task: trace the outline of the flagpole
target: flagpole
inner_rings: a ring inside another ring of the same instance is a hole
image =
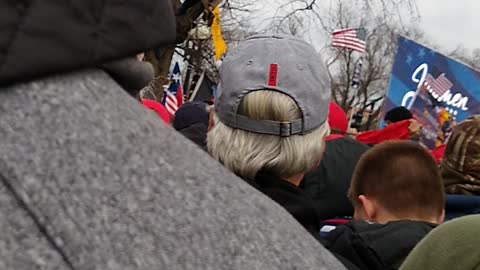
[[[354,72],[352,78],[352,84],[354,83],[355,75],[356,74],[358,70],[358,79],[359,81],[353,85],[354,98],[353,100],[351,109],[348,121],[348,129],[350,129],[353,120],[354,110],[355,103],[357,99],[357,91],[361,82],[360,78],[360,74],[363,63],[363,53],[362,53],[355,63]],[[360,65],[360,68],[359,66],[357,71],[357,65]]]
[[[191,95],[189,100],[190,102],[193,101],[197,94],[200,88],[200,87],[205,75],[205,70],[203,70],[195,86],[194,90]]]
[[[355,103],[356,99],[356,94],[355,94],[352,106],[351,108],[349,117],[348,122],[348,126],[347,130],[351,128],[351,126],[353,119],[354,109],[353,104]],[[354,92],[357,88],[358,87],[354,87]]]
[[[357,93],[359,86],[361,82],[361,68],[363,64],[363,55],[366,48],[366,32],[365,28],[352,28],[350,29],[343,29],[332,32],[332,45],[335,47],[345,49],[347,48],[352,50],[353,52],[357,52],[361,53],[360,57],[356,60],[352,80],[352,85],[354,93],[350,115],[348,118],[348,129],[352,125],[354,110],[354,106],[357,100]],[[351,85],[347,85],[347,89],[349,89]]]

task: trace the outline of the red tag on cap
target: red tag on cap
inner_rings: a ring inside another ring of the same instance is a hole
[[[268,81],[268,86],[276,87],[277,85],[278,69],[278,65],[276,64],[270,64],[269,70]]]

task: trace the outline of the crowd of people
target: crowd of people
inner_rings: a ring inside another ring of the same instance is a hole
[[[207,151],[215,159],[244,180],[282,206],[308,231],[349,269],[400,269],[403,262],[419,242],[445,220],[446,194],[480,195],[480,143],[480,118],[476,116],[469,118],[457,126],[439,159],[419,142],[421,127],[409,110],[404,107],[397,107],[387,112],[384,117],[387,128],[358,135],[358,139],[348,135],[348,121],[346,113],[336,104],[330,101],[329,81],[322,59],[311,46],[293,37],[285,36],[254,36],[242,42],[228,54],[221,67],[221,88],[213,106],[201,102],[185,103],[173,118],[173,127]],[[428,260],[416,254],[429,251],[414,251],[405,269],[454,269],[439,264],[434,268],[414,265]],[[453,234],[450,238],[463,235],[462,230],[446,229]],[[480,217],[470,216],[464,220],[479,223]],[[430,252],[431,260],[445,255]],[[470,206],[479,210],[478,201],[472,200]],[[428,236],[425,241],[431,249],[434,244]],[[441,225],[437,231],[456,226]],[[441,249],[442,243],[439,239],[436,249]],[[404,134],[397,134],[398,130],[405,130]],[[478,251],[469,251],[478,257]],[[388,130],[396,124],[395,130]],[[186,128],[194,132],[185,132]]]
[[[81,215],[82,221],[72,222],[76,217],[66,206],[58,215],[46,214],[35,207],[52,207],[57,201],[44,202],[34,191],[44,181],[55,178],[56,184],[49,188],[50,196],[61,196],[68,188],[57,192],[55,185],[73,187],[72,194],[84,194],[74,180],[64,183],[49,169],[46,178],[17,174],[15,165],[2,160],[0,177],[3,181],[0,191],[13,194],[14,200],[1,200],[8,206],[15,200],[33,220],[30,225],[46,236],[46,244],[61,255],[43,255],[32,249],[21,256],[21,262],[7,259],[14,238],[21,244],[25,239],[14,227],[23,228],[21,222],[5,221],[3,217],[18,218],[2,211],[0,223],[13,234],[0,237],[0,266],[29,270],[31,261],[41,268],[48,260],[71,269],[122,269],[148,269],[141,266],[157,264],[148,254],[159,254],[159,265],[189,269],[216,269],[214,261],[225,261],[223,269],[238,269],[250,266],[258,270],[279,267],[323,269],[480,269],[480,243],[476,235],[480,225],[480,163],[480,116],[473,116],[456,125],[440,153],[428,150],[420,141],[421,127],[410,111],[402,107],[394,108],[385,115],[386,128],[353,135],[349,131],[347,115],[338,105],[332,102],[329,75],[321,55],[309,44],[296,37],[285,35],[256,35],[242,41],[228,52],[221,65],[218,94],[213,103],[199,101],[184,103],[171,118],[150,90],[153,70],[133,56],[100,65],[125,91],[159,115],[144,121],[130,118],[141,106],[122,97],[102,99],[97,92],[86,90],[95,87],[105,90],[95,80],[104,73],[87,78],[83,87],[69,81],[47,89],[48,81],[35,86],[35,95],[29,93],[29,86],[14,87],[15,76],[6,77],[2,83],[12,88],[0,89],[6,100],[9,94],[24,93],[26,101],[44,100],[35,96],[43,91],[67,91],[73,86],[90,98],[94,111],[106,105],[111,114],[78,115],[65,126],[56,125],[52,132],[65,129],[66,139],[56,139],[47,146],[68,149],[69,140],[103,135],[108,139],[119,134],[103,134],[95,117],[104,118],[106,130],[116,131],[138,144],[115,153],[115,149],[126,146],[103,143],[82,144],[95,154],[84,154],[79,147],[77,166],[93,166],[94,161],[107,165],[75,177],[111,178],[93,183],[95,199],[124,214],[132,227],[117,225],[104,208],[96,215],[103,229],[88,240],[99,245],[108,241],[111,251],[96,249],[101,255],[78,257],[76,248],[85,252],[89,244],[78,239],[96,223]],[[180,142],[186,145],[178,156],[171,156],[168,146],[160,153],[130,133],[122,133],[122,121],[134,123],[137,134],[145,133],[146,141],[181,139],[181,134],[188,139]],[[216,179],[209,170],[221,168],[210,165],[202,171],[206,185],[215,185],[209,194],[201,193],[204,183],[190,179],[198,168],[212,160],[235,175],[221,174],[229,179]],[[112,232],[131,233],[137,225],[155,240],[130,238],[131,247],[123,249],[124,238],[116,245],[107,235]],[[176,222],[162,232],[162,219],[141,216],[165,207],[164,214]],[[47,114],[62,104],[56,95],[48,94],[47,106],[39,106],[40,112]],[[26,125],[33,124],[26,118],[35,116],[26,107],[24,116],[0,103],[0,111],[24,119]],[[187,206],[152,204],[143,208],[137,203],[166,199],[170,196]],[[6,120],[0,122],[6,138],[24,130]],[[190,155],[203,158],[180,170],[170,165]],[[44,214],[53,220],[65,216],[71,221],[62,229],[54,229]],[[91,135],[67,131],[78,122],[93,128]],[[101,153],[129,154],[130,164],[122,164],[112,157],[103,157]],[[137,192],[132,196],[126,195],[125,203],[107,194],[126,192],[122,184]],[[121,182],[121,173],[109,175],[123,165],[132,176],[132,181]],[[8,143],[0,145],[2,150],[26,147],[29,143]],[[158,163],[167,171],[174,171],[175,178],[163,180]],[[153,138],[151,131],[157,129],[174,138]],[[179,247],[186,258],[165,255]],[[230,202],[236,210],[223,217],[221,207],[229,207]],[[44,157],[27,162],[32,166],[42,167]],[[148,163],[143,173],[129,165]],[[61,167],[63,163],[52,151],[48,156]],[[132,247],[144,245],[148,255],[140,254]],[[212,231],[210,222],[221,225],[222,232]],[[114,108],[122,110],[131,105],[121,116],[111,112]],[[139,152],[148,152],[150,159],[141,161]],[[264,195],[249,198],[250,188]],[[70,249],[64,239],[79,241]],[[183,220],[181,209],[190,211],[187,219]],[[145,180],[148,174],[158,177],[152,182]],[[72,104],[84,94],[74,93]],[[7,161],[14,155],[9,151],[3,155]],[[71,204],[83,205],[72,196]],[[244,182],[249,187],[231,188]],[[50,137],[40,131],[42,141]],[[190,230],[193,222],[199,231]],[[217,254],[202,245],[217,249]],[[154,198],[156,194],[163,194],[165,198]],[[71,175],[65,169],[60,175]],[[288,219],[301,225],[290,225]],[[319,250],[306,250],[307,245]],[[148,118],[149,111],[141,110]],[[265,223],[272,227],[258,227]],[[303,265],[293,260],[305,261]]]

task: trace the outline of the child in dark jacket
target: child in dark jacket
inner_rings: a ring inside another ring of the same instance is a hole
[[[388,142],[376,146],[369,150],[362,156],[355,169],[348,195],[354,207],[354,221],[339,226],[327,236],[325,246],[331,251],[342,256],[357,266],[361,269],[398,269],[401,264],[408,254],[423,237],[438,224],[443,221],[445,196],[441,177],[434,160],[428,152],[420,146],[405,142]]]

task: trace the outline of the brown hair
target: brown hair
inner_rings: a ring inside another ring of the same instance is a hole
[[[385,209],[395,215],[400,216],[404,216],[429,217],[441,215],[444,208],[445,198],[441,175],[432,156],[423,148],[410,142],[388,142],[376,146],[366,152],[360,159],[354,170],[349,192],[349,197],[355,207],[359,204],[358,195],[364,195],[367,197],[373,198]]]

